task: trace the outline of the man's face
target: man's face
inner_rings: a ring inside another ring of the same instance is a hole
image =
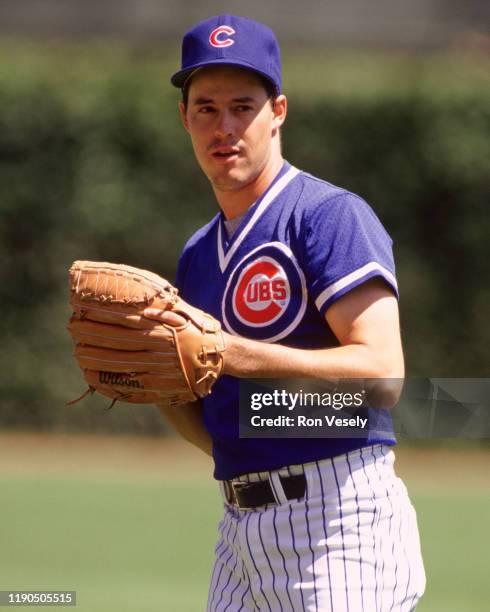
[[[279,137],[279,129],[285,119],[286,111],[285,96],[280,96],[272,103],[259,77],[249,70],[225,66],[203,68],[195,73],[189,86],[187,109],[181,102],[180,111],[184,125],[190,135],[197,161],[215,189],[222,191],[231,191],[240,189],[252,183],[261,173],[275,154],[280,156]]]

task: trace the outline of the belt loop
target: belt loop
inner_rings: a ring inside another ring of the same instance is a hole
[[[319,475],[317,470],[320,470],[321,466],[318,462],[314,462],[316,463],[303,464],[303,469],[306,482],[305,493],[305,499],[317,495],[321,495],[321,488],[319,484]]]
[[[229,490],[229,483],[226,481],[218,481],[221,494],[223,498],[226,503],[230,503],[231,499],[231,494]]]
[[[278,471],[274,471],[269,473],[269,480],[271,487],[273,493],[277,503],[279,505],[288,503],[288,500],[284,492]]]

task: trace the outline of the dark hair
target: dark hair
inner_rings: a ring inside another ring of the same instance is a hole
[[[267,94],[268,99],[273,103],[276,98],[279,95],[274,84],[270,80],[255,71],[254,73],[259,79],[261,83]],[[188,78],[185,82],[182,91],[182,101],[186,110],[187,110],[189,89],[192,78]]]

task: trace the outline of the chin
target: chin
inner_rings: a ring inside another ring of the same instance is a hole
[[[247,186],[254,182],[260,174],[260,170],[253,171],[250,167],[245,168],[231,168],[226,172],[214,173],[214,176],[210,179],[213,185],[223,191],[228,191],[237,190]]]
[[[241,188],[253,181],[253,177],[246,173],[231,169],[231,170],[225,173],[217,173],[210,177],[210,180],[214,187],[215,187],[222,191],[233,191]]]

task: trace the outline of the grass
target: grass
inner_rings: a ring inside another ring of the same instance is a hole
[[[2,482],[2,518],[0,530],[1,553],[0,562],[0,589],[35,590],[77,590],[77,609],[81,612],[149,612],[165,610],[191,612],[201,609],[207,594],[217,522],[220,510],[217,494],[211,487],[159,485],[155,483],[118,483],[7,481]]]
[[[488,527],[490,520],[490,498],[477,495],[466,495],[461,498],[455,490],[454,495],[445,495],[441,497],[414,496],[413,502],[417,510],[427,577],[427,586],[426,593],[416,611],[421,612],[487,612],[490,599],[490,587],[488,581],[488,553],[490,542]]]
[[[204,609],[221,503],[215,487],[209,478],[201,477],[202,465],[191,461],[178,477],[161,474],[158,460],[151,447],[146,460],[141,456],[145,447],[132,449],[126,444],[127,464],[123,464],[123,444],[112,454],[109,446],[105,455],[106,463],[119,466],[118,476],[102,471],[91,461],[91,451],[83,465],[81,455],[71,455],[73,464],[68,463],[68,446],[57,448],[52,443],[44,448],[31,449],[27,461],[31,468],[23,469],[14,455],[14,447],[4,449],[5,460],[0,461],[0,590],[76,590],[78,612],[196,612]],[[413,456],[410,489],[418,514],[428,581],[426,594],[417,609],[421,612],[476,612],[486,610],[490,596],[488,581],[490,498],[484,482],[464,488],[456,480],[431,489],[422,480],[422,460],[418,466]],[[139,466],[134,459],[139,453],[142,462]],[[56,468],[45,467],[56,459]],[[168,465],[172,463],[171,453],[166,460]],[[181,463],[184,456],[173,461]],[[420,477],[417,489],[417,472]]]

